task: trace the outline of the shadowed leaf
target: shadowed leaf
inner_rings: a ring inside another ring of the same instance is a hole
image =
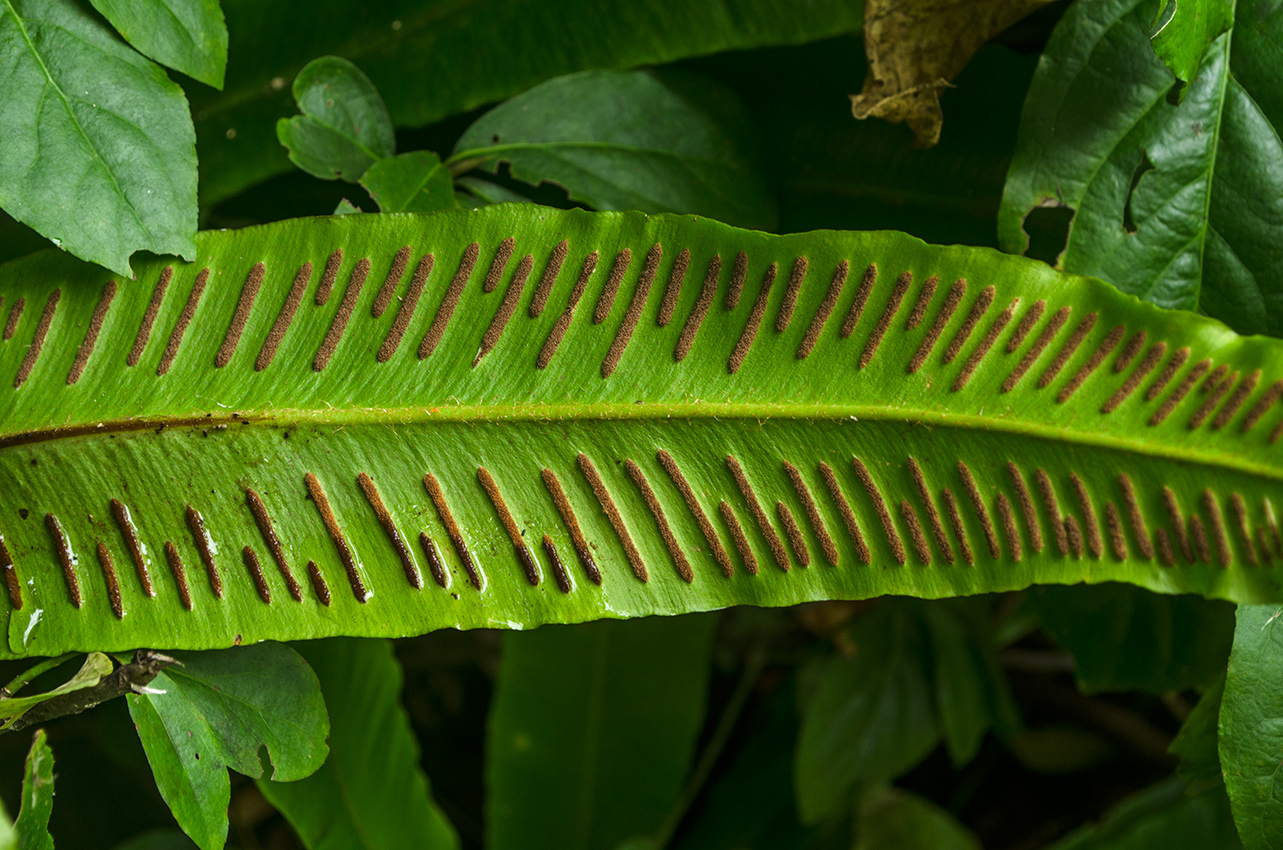
[[[222,89],[227,56],[228,35],[218,0],[91,0],[95,8],[106,17],[122,36],[139,51],[162,64],[182,72],[217,89]]]
[[[290,158],[298,167],[319,178],[357,182],[370,166],[379,160],[394,155],[395,139],[392,124],[378,91],[362,71],[349,61],[340,57],[328,56],[311,61],[294,80],[293,93],[299,109],[304,114],[277,121],[277,137],[289,151]]]

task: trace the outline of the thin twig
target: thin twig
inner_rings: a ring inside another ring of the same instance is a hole
[[[56,696],[34,706],[20,717],[0,729],[0,733],[17,731],[61,717],[80,713],[103,702],[131,693],[144,693],[146,687],[162,670],[180,662],[168,656],[151,650],[138,650],[132,660],[102,678],[92,687]]]

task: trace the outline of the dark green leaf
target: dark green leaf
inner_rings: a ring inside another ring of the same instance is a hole
[[[980,840],[946,810],[919,795],[896,788],[886,788],[861,804],[853,850],[981,850]]]
[[[777,219],[774,194],[763,176],[756,131],[734,92],[707,79],[673,71],[587,71],[548,81],[488,112],[465,132],[456,145],[451,162],[474,163],[497,171],[501,163],[510,163],[512,177],[534,184],[546,181],[565,187],[571,198],[602,210],[636,209],[646,212],[674,212],[700,214],[752,229],[773,229]]]
[[[1171,104],[1172,75],[1146,44],[1155,6],[1147,0],[1088,0],[1071,5],[1051,38],[1029,91],[1000,215],[1000,243],[1006,251],[1023,252],[1027,240],[1020,227],[1027,214],[1039,206],[1067,206],[1076,211],[1060,263],[1065,270],[1100,276],[1131,293],[1167,307],[1199,308],[1244,333],[1283,333],[1283,255],[1273,250],[1278,221],[1283,220],[1283,92],[1276,72],[1283,58],[1283,7],[1268,0],[1242,0],[1233,29],[1212,40],[1181,104]]]
[[[778,163],[782,230],[795,231],[834,227],[857,230],[892,229],[905,231],[932,242],[996,246],[996,218],[1017,129],[1019,110],[1037,59],[994,44],[980,50],[940,101],[948,121],[938,146],[925,150],[912,147],[910,131],[878,120],[852,121],[848,110],[833,107],[860,80],[847,81],[853,52],[862,50],[858,41],[844,39],[813,48],[780,68],[770,66],[770,79],[758,81],[771,100],[755,114],[779,154]]]
[[[314,773],[325,759],[329,724],[317,679],[300,655],[283,644],[268,642],[234,649],[174,654],[183,664],[161,673],[150,686],[155,693],[126,696],[160,792],[183,829],[203,850],[221,850],[226,839],[229,790],[228,767],[255,779],[265,773],[259,750],[266,749],[273,781],[294,781]]]
[[[293,94],[302,115],[277,121],[277,137],[288,150],[291,161],[308,173],[323,179],[340,179],[355,183],[375,161],[394,155],[395,139],[392,124],[378,91],[362,71],[349,61],[340,57],[327,56],[312,61],[300,71],[293,85]]]
[[[1241,850],[1224,792],[1218,788],[1193,796],[1188,796],[1184,782],[1169,778],[1125,800],[1098,824],[1084,827],[1052,845],[1048,850]]]
[[[1004,732],[1013,731],[1020,721],[1005,676],[997,664],[987,619],[990,607],[986,598],[975,599],[935,601],[919,606],[930,638],[933,661],[932,667],[936,706],[948,751],[955,765],[960,766],[970,761],[979,750],[985,733],[992,728]]]
[[[468,175],[460,178],[456,181],[462,191],[459,194],[459,202],[461,206],[475,207],[487,204],[500,203],[534,203],[531,199],[511,189],[488,180]]]
[[[453,828],[432,800],[428,781],[419,766],[419,749],[400,701],[403,673],[386,640],[341,638],[295,645],[318,677],[330,715],[329,757],[321,768],[305,779],[284,783],[259,780],[260,791],[290,822],[308,850],[446,850],[460,846]]]
[[[129,276],[131,255],[138,250],[194,258],[197,221],[194,136],[184,94],[158,67],[121,42],[107,26],[73,0],[0,0],[0,75],[5,93],[0,98],[0,127],[6,128],[0,150],[0,203],[8,213],[76,255]]]
[[[487,764],[489,849],[510,848],[584,850],[615,847],[619,842],[655,834],[675,806],[704,717],[714,614],[547,627],[528,633],[515,632],[505,636],[503,659],[491,714]]]
[[[377,161],[369,167],[360,181],[377,203],[382,212],[430,212],[457,206],[454,197],[453,183],[450,171],[444,167],[436,154],[429,151],[413,151]]]
[[[1040,616],[1044,627],[1060,645],[1074,654],[1077,663],[1076,680],[1086,692],[1138,690],[1154,693],[1183,690],[1212,681],[1224,671],[1234,633],[1234,609],[1231,604],[1189,595],[1180,596],[1153,593],[1130,585],[1110,583],[1062,587],[1045,586],[1032,588],[1029,596]]]
[[[397,126],[419,126],[513,96],[549,78],[591,68],[625,68],[668,62],[690,56],[779,44],[799,44],[861,30],[861,4],[847,0],[811,0],[803,5],[769,0],[617,0],[605,8],[595,0],[430,0],[388,0],[374,4],[360,0],[317,0],[302,17],[290,0],[227,0],[224,5],[231,37],[230,73],[224,94],[192,91],[201,154],[202,204],[209,205],[289,167],[273,135],[275,120],[292,109],[286,88],[302,66],[316,56],[337,52],[360,65],[377,85]]]
[[[1164,0],[1151,41],[1155,52],[1179,80],[1186,83],[1193,79],[1200,61],[1213,39],[1225,32],[1232,25],[1234,14],[1234,0]]]
[[[824,662],[817,690],[805,706],[795,765],[795,787],[800,815],[804,823],[814,823],[848,805],[857,783],[880,783],[902,774],[929,753],[940,739],[940,726],[933,709],[934,699],[928,664],[928,639],[913,605],[901,600],[884,600],[870,613],[862,616],[853,629],[854,656],[837,656]]]
[[[1248,850],[1266,850],[1283,845],[1283,775],[1279,772],[1283,756],[1283,609],[1273,605],[1242,605],[1238,607],[1236,628],[1219,718],[1219,756],[1239,835]]]
[[[799,723],[791,687],[784,687],[765,708],[762,720],[746,715],[740,723],[750,731],[748,740],[738,751],[728,771],[714,782],[708,793],[708,801],[676,847],[680,850],[802,850],[813,847],[820,829],[800,825],[792,795],[785,793],[762,794],[762,789],[787,789],[792,782],[792,761]],[[841,845],[845,850],[850,841]]]
[[[17,836],[16,850],[53,850],[54,844],[48,830],[54,795],[54,757],[48,746],[44,730],[38,730],[34,735],[33,742],[27,757],[22,789],[22,798],[20,811],[12,827]]]
[[[228,42],[227,30],[218,0],[91,0],[94,6],[130,44],[152,59],[218,89],[222,89],[227,58]]]
[[[1188,792],[1194,794],[1224,784],[1218,750],[1218,721],[1225,681],[1223,674],[1207,686],[1170,746],[1169,752],[1180,757],[1177,773],[1189,785]]]

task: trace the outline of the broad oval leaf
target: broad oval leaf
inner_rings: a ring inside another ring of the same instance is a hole
[[[672,71],[586,71],[548,81],[494,108],[474,123],[458,141],[449,163],[473,163],[497,172],[502,162],[510,165],[512,176],[528,183],[551,182],[566,188],[570,198],[601,210],[633,209],[648,212],[689,212],[754,229],[773,230],[778,219],[774,191],[766,180],[752,121],[733,90],[696,75]]]
[[[324,694],[330,722],[328,759],[313,775],[293,782],[258,781],[258,787],[270,803],[287,818],[308,850],[345,850],[356,846],[365,850],[456,850],[461,843],[452,826],[431,797],[429,784],[419,764],[420,749],[401,701],[402,671],[389,642],[363,639],[338,639],[300,643],[296,646],[316,675]]]
[[[106,17],[122,36],[141,52],[162,64],[180,71],[216,89],[222,89],[226,64],[228,44],[227,30],[218,0],[91,0],[95,8]]]
[[[248,776],[286,782],[302,779],[315,772],[326,759],[329,722],[317,677],[299,655],[287,646],[269,642],[249,647],[179,655],[180,664],[161,672],[142,693],[126,695],[128,706],[160,792],[182,829],[204,850],[220,850],[226,843],[230,794],[228,767]]]
[[[1038,206],[1067,206],[1076,210],[1060,265],[1067,271],[1101,276],[1128,292],[1168,307],[1199,308],[1246,333],[1283,333],[1283,296],[1277,284],[1283,269],[1279,255],[1269,248],[1283,213],[1283,101],[1278,83],[1278,43],[1283,37],[1283,8],[1264,0],[1243,0],[1232,28],[1212,40],[1179,106],[1168,98],[1176,80],[1147,44],[1154,5],[1138,0],[1089,0],[1069,7],[1050,40],[1030,88],[999,217],[999,241],[1004,250],[1020,253],[1028,244],[1021,223]]]
[[[442,627],[511,626],[890,594],[942,597],[1057,583],[1119,581],[1252,603],[1283,599],[1276,570],[1282,342],[1237,336],[1215,321],[1142,303],[1104,284],[990,250],[934,247],[897,233],[755,234],[704,219],[502,205],[425,215],[350,215],[203,234],[196,264],[148,263],[134,285],[50,251],[0,266],[8,340],[0,342],[0,574],[9,653],[54,655],[73,648],[208,647],[273,638],[415,634]]]
[[[161,69],[121,42],[106,25],[71,0],[6,0],[0,7],[0,78],[5,80],[0,106],[0,126],[6,127],[0,150],[0,202],[8,213],[72,253],[129,275],[131,254],[141,250],[194,258],[197,221],[195,137],[184,94]]]

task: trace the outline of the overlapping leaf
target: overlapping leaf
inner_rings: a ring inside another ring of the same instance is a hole
[[[495,3],[478,0],[398,0],[373,4],[351,0],[326,0],[300,15],[295,4],[281,0],[228,0],[224,4],[231,44],[228,82],[223,94],[192,90],[202,170],[201,202],[205,207],[290,167],[274,136],[275,120],[293,112],[288,83],[307,62],[320,55],[339,54],[363,67],[381,92],[397,126],[419,126],[517,94],[544,80],[588,68],[624,68],[663,63],[690,56],[769,45],[804,43],[860,30],[862,5],[844,0],[820,0],[800,6],[779,4],[768,0],[630,0],[605,7],[589,0],[559,0],[532,5],[522,0]]]
[[[1247,602],[1280,599],[1277,528],[1280,342],[1237,336],[1211,320],[1158,310],[1096,282],[986,250],[931,247],[903,235],[823,232],[772,238],[701,219],[507,205],[426,215],[353,215],[202,235],[198,263],[146,265],[137,284],[122,283],[55,253],[24,258],[0,270],[0,292],[14,332],[0,347],[0,506],[9,653],[54,654],[72,648],[203,647],[271,638],[413,634],[439,627],[512,626],[889,594],[941,597],[1056,583],[1114,580]]]
[[[1269,247],[1283,214],[1283,155],[1278,128],[1283,125],[1283,90],[1278,83],[1283,10],[1266,0],[1244,0],[1238,5],[1233,28],[1211,39],[1179,105],[1174,96],[1175,77],[1146,44],[1155,7],[1132,0],[1089,0],[1070,7],[1049,42],[1028,95],[1000,216],[1000,243],[1005,250],[1019,252],[1027,245],[1021,222],[1038,206],[1066,206],[1076,211],[1060,265],[1068,271],[1101,276],[1128,292],[1169,307],[1200,308],[1244,333],[1283,332],[1283,293],[1279,291],[1280,257]]]

